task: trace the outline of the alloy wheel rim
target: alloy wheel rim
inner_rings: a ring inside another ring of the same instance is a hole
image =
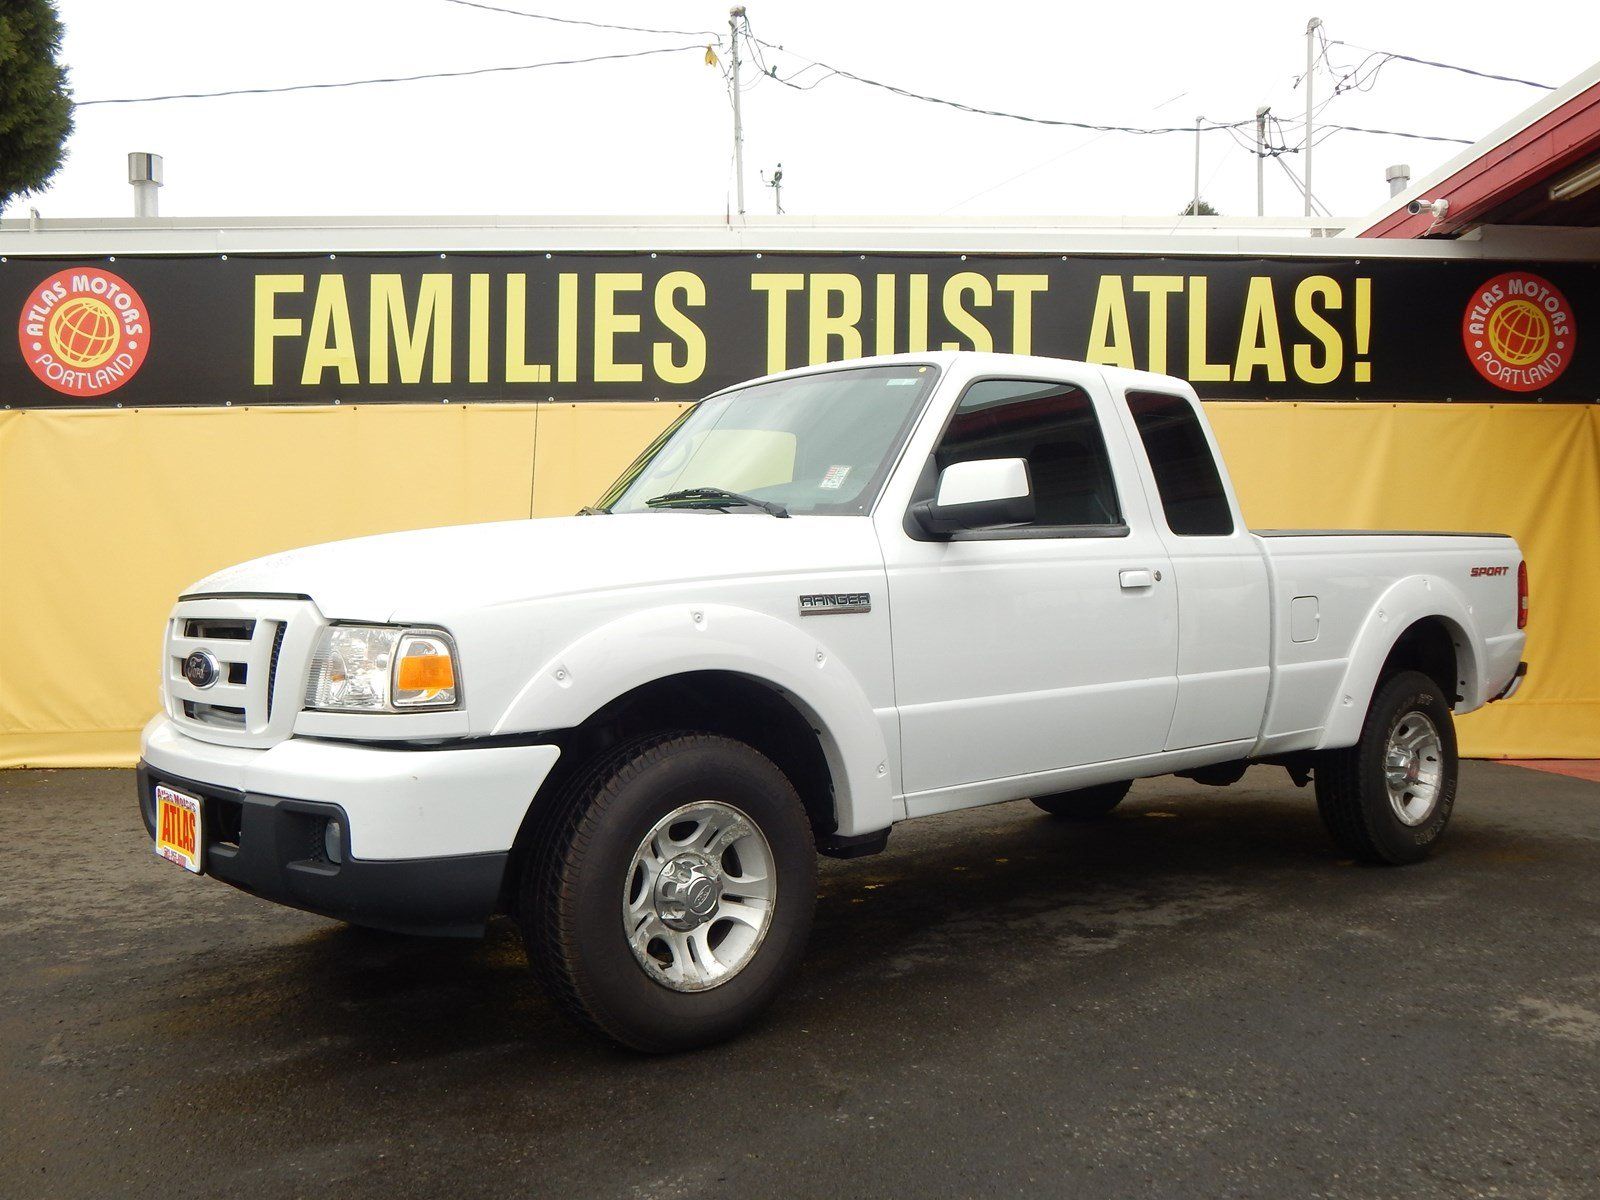
[[[1433,721],[1424,713],[1413,711],[1405,714],[1392,727],[1384,750],[1383,769],[1388,798],[1395,815],[1403,824],[1414,827],[1426,821],[1435,808],[1441,791],[1444,769],[1443,739]]]
[[[704,991],[727,983],[753,960],[769,928],[776,899],[776,875],[771,847],[757,825],[739,809],[721,801],[701,801],[680,807],[658,820],[637,847],[623,881],[622,916],[624,935],[638,963],[652,980],[674,991]]]

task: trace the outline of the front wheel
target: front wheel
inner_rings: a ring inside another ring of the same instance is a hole
[[[771,761],[744,743],[710,734],[676,733],[630,742],[593,764],[561,795],[523,876],[517,914],[530,958],[556,1002],[576,1021],[639,1051],[668,1052],[709,1044],[734,1034],[773,999],[802,956],[817,896],[814,839],[802,804],[790,781]]]
[[[1324,753],[1314,770],[1319,813],[1328,831],[1345,852],[1362,862],[1397,865],[1419,861],[1429,854],[1450,820],[1456,793],[1458,769],[1457,745],[1450,706],[1437,682],[1418,672],[1405,670],[1384,681],[1372,700],[1357,745]]]

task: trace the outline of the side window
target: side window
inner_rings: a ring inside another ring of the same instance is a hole
[[[1068,384],[1018,380],[987,380],[968,386],[934,455],[939,471],[961,461],[1020,457],[1028,462],[1036,508],[1035,527],[1120,525],[1122,518],[1104,439],[1090,398],[1084,389]]]
[[[1193,406],[1183,397],[1153,392],[1131,391],[1125,396],[1152,468],[1169,529],[1178,536],[1223,536],[1233,533],[1233,519],[1214,456]]]

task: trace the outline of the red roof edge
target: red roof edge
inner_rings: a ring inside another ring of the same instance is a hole
[[[1429,190],[1428,200],[1446,199],[1449,203],[1445,216],[1437,222],[1428,212],[1412,215],[1403,209],[1386,214],[1358,236],[1414,239],[1427,235],[1446,235],[1459,232],[1536,182],[1557,173],[1600,150],[1600,85],[1595,83],[1500,144],[1489,149]]]

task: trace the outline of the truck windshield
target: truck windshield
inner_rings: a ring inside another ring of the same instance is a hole
[[[646,449],[596,506],[604,512],[629,513],[692,507],[760,513],[761,508],[729,499],[730,494],[778,507],[792,515],[860,515],[871,509],[895,455],[938,375],[929,365],[898,365],[845,369],[760,383],[712,396],[689,410]]]

